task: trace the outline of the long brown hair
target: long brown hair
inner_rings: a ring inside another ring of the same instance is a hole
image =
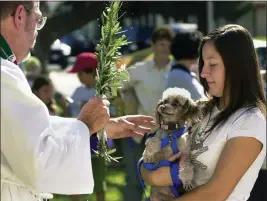
[[[217,97],[211,97],[210,102],[212,107],[219,103],[220,99],[225,100],[227,97],[227,105],[216,118],[215,121],[210,130],[214,129],[217,125],[221,125],[236,111],[241,108],[246,108],[250,109],[258,107],[266,118],[266,109],[263,85],[260,73],[260,67],[257,55],[254,47],[253,40],[249,32],[241,26],[237,25],[225,25],[214,30],[202,38],[199,50],[199,75],[201,83],[203,86],[206,94],[208,95],[209,88],[205,79],[201,78],[200,74],[204,64],[202,56],[202,51],[204,44],[208,41],[212,41],[216,49],[221,56],[225,67],[225,79],[223,96],[219,98]]]

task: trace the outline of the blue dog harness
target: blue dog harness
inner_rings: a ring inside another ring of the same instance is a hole
[[[173,184],[173,185],[169,187],[173,194],[176,198],[180,196],[177,189],[182,183],[178,176],[179,172],[178,167],[179,169],[177,161],[171,162],[167,160],[163,160],[161,161],[156,165],[155,165],[151,163],[146,163],[145,164],[143,160],[140,160],[137,165],[138,173],[140,178],[140,182],[142,186],[143,190],[145,190],[145,184],[140,172],[141,164],[145,168],[149,170],[155,170],[161,167],[165,166],[169,166],[170,168],[170,172]],[[177,130],[170,134],[165,138],[161,140],[161,148],[163,148],[170,144],[173,152],[173,154],[175,154],[179,152],[179,150],[177,146],[177,139],[181,137],[181,136],[188,131],[187,127],[184,127]],[[149,134],[149,138],[153,137],[156,134],[154,133],[150,135]],[[147,198],[147,201],[151,199]]]

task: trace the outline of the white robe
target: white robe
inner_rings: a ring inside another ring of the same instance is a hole
[[[94,182],[92,173],[89,137],[89,131],[85,124],[76,119],[56,117],[50,116],[46,106],[32,93],[29,85],[23,73],[18,66],[8,61],[1,59],[1,200],[6,201],[31,201],[42,200],[43,194],[39,193],[76,194],[89,194],[93,192]]]

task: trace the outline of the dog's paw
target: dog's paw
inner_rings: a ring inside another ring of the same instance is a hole
[[[146,157],[146,161],[143,162],[148,163],[157,164],[157,159],[156,161],[155,155],[149,155]]]
[[[183,184],[185,190],[187,190],[187,191],[192,189],[192,182],[194,174],[194,172],[193,167],[191,163],[188,163],[184,164],[182,165],[184,166],[180,166],[179,171],[179,177]]]
[[[193,189],[192,183],[190,182],[191,183],[183,184],[183,188],[187,191],[189,191]]]
[[[154,163],[155,159],[154,161],[155,156],[154,158],[155,153],[148,152],[146,151],[143,156],[143,161],[146,163]]]
[[[154,159],[154,163],[157,164],[161,161],[164,160],[164,152],[160,151],[156,153],[155,152]]]
[[[155,153],[159,151],[161,148],[161,142],[160,138],[156,137],[152,137],[149,141],[146,142],[146,147],[147,151],[151,153]]]

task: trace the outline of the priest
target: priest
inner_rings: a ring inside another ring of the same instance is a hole
[[[150,129],[143,127],[153,125],[152,117],[142,116],[126,116],[114,119],[110,119],[106,100],[94,98],[84,105],[77,119],[54,117],[50,116],[46,106],[32,93],[29,85],[25,77],[18,64],[29,58],[30,52],[34,46],[38,32],[45,25],[46,19],[42,14],[40,10],[38,1],[0,1],[1,26],[0,41],[1,73],[1,200],[8,201],[40,201],[45,198],[50,199],[53,193],[62,194],[88,194],[93,192],[94,182],[92,174],[90,148],[90,136],[100,130],[106,128],[108,137],[113,138],[120,138],[132,136],[137,136],[142,137],[144,133],[149,133]]]

